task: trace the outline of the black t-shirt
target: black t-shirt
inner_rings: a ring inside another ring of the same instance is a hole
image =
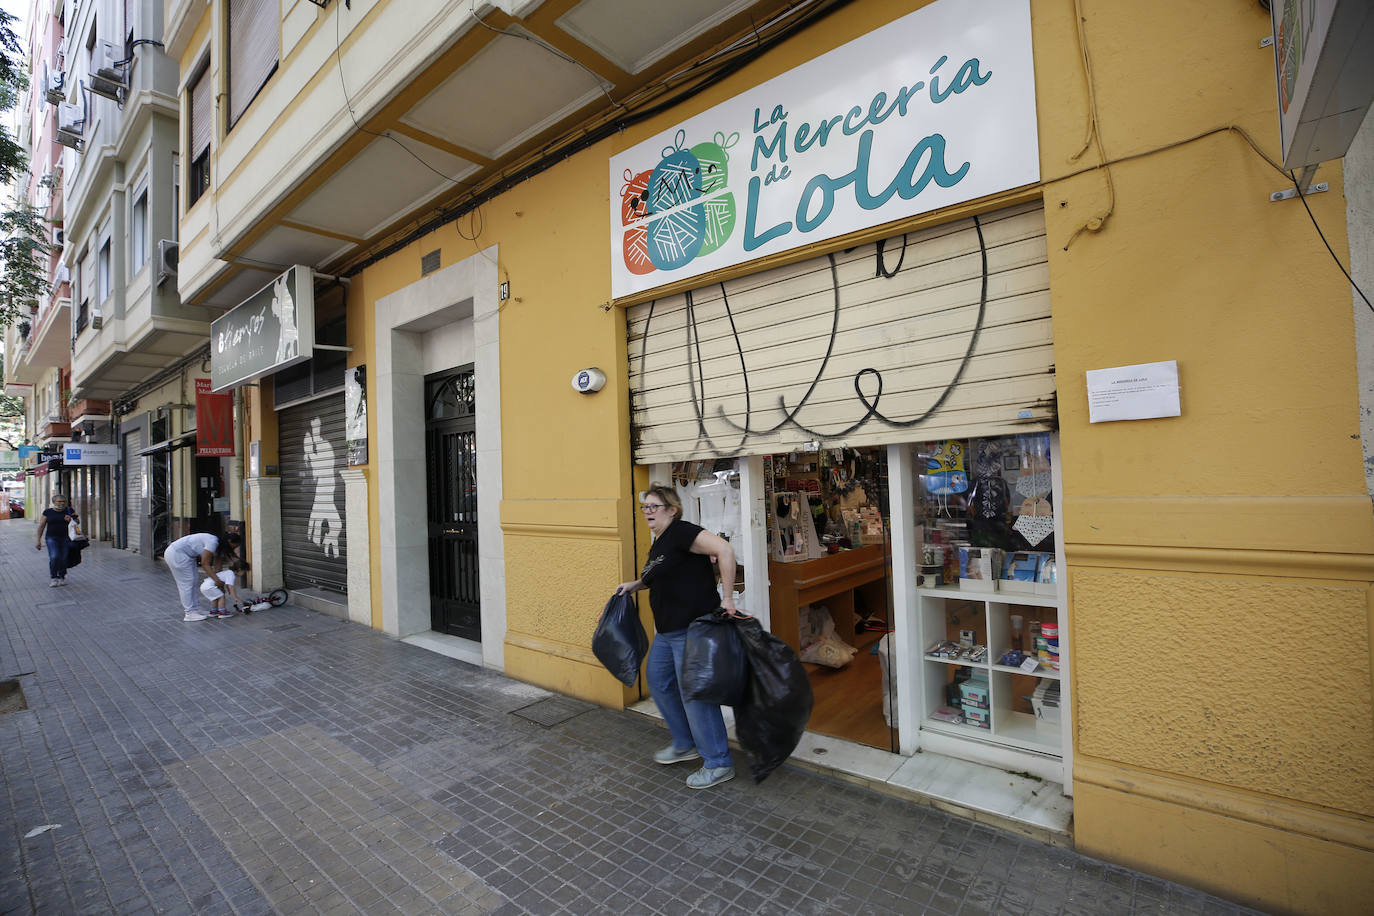
[[[671,523],[653,542],[640,580],[648,586],[657,631],[666,633],[685,629],[695,619],[720,607],[720,597],[716,587],[715,573],[709,556],[691,553],[690,548],[702,527],[679,519]]]
[[[43,532],[44,539],[49,538],[67,539],[69,535],[69,529],[68,525],[70,520],[77,518],[76,513],[68,506],[61,510],[50,507],[44,509],[42,515],[46,522]]]

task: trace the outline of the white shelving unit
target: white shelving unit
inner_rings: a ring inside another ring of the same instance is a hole
[[[1066,630],[1058,596],[992,592],[972,592],[955,588],[917,589],[916,621],[921,649],[919,668],[919,724],[922,746],[937,751],[957,751],[959,756],[975,756],[998,766],[1020,769],[1061,783],[1064,779],[1064,750],[1071,742],[1066,690],[1061,690],[1060,721],[1051,723],[1022,710],[1030,704],[1024,700],[1041,681],[1063,681],[1066,671],[1041,665],[1034,674],[996,663],[1012,643],[1011,615],[1018,614],[1025,618],[1027,638],[1030,620],[1059,624],[1061,658],[1067,659]],[[946,704],[946,689],[960,666],[986,678],[989,686],[990,728],[945,722],[930,716]],[[924,653],[933,645],[949,638],[956,627],[976,630],[976,642],[988,647],[988,659],[981,663],[934,657]],[[960,742],[952,750],[946,740]]]

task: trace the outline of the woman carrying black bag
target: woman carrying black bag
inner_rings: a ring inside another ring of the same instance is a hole
[[[653,755],[655,762],[665,765],[702,758],[704,765],[685,780],[690,788],[705,789],[735,777],[723,716],[718,705],[685,700],[681,691],[682,662],[689,623],[721,607],[733,616],[744,617],[734,606],[733,591],[736,563],[733,547],[722,538],[681,519],[682,506],[674,488],[655,484],[644,493],[641,508],[654,539],[641,578],[618,585],[617,594],[630,594],[648,586],[657,631],[649,650],[646,674],[652,696],[669,729],[673,742]],[[719,571],[724,587],[718,594],[712,560]]]

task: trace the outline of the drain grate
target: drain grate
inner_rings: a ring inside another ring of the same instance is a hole
[[[300,628],[302,624],[296,623],[288,623],[267,627],[266,629],[273,632],[277,632]]]
[[[20,683],[15,679],[0,681],[0,715],[28,709],[27,704]]]
[[[563,723],[594,708],[593,704],[564,697],[553,697],[513,710],[511,714],[547,728]]]

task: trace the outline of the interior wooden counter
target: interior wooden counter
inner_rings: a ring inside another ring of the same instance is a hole
[[[880,544],[845,550],[813,560],[786,563],[769,561],[771,632],[800,653],[798,610],[801,606],[823,602],[830,611],[838,633],[847,641],[855,633],[854,589],[867,583],[881,580],[886,576],[885,547]]]

